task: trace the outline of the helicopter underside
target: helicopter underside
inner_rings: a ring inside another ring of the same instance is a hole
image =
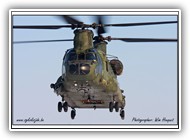
[[[65,99],[63,100],[66,102],[67,102],[69,107],[74,108],[109,108],[109,103],[112,102],[118,102],[118,106],[121,108],[124,108],[124,100],[120,98],[119,97],[120,92],[121,92],[119,88],[115,93],[107,91],[104,89],[98,86],[91,87],[91,86],[86,85],[80,86],[76,84],[75,84],[71,87],[67,88],[67,90],[63,92],[60,90],[61,91],[56,93]],[[88,84],[90,83],[89,81]]]
[[[118,88],[116,92],[111,92],[107,91],[103,88],[99,86],[90,86],[92,82],[88,82],[88,84],[84,84],[84,81],[83,84],[79,83],[75,83],[71,86],[67,87],[67,88],[62,85],[57,88],[54,89],[54,90],[56,94],[61,96],[62,98],[62,102],[59,102],[58,105],[58,111],[61,112],[62,110],[63,109],[66,113],[68,109],[68,107],[71,107],[72,109],[71,113],[71,117],[73,120],[76,114],[76,108],[90,108],[95,109],[102,108],[109,109],[110,112],[113,112],[114,108],[116,112],[118,112],[120,108],[120,115],[123,120],[124,118],[124,114],[125,100],[123,95],[122,94],[120,89]],[[67,85],[71,85],[70,83]]]
[[[92,93],[86,93],[85,91],[71,92],[67,92],[62,95],[64,95],[64,99],[67,103],[68,101],[68,105],[73,108],[109,108],[109,103],[117,101],[119,103],[119,107],[122,107],[123,109],[122,102],[117,99],[117,95],[112,93],[103,92],[102,90],[97,89],[93,89],[94,92]],[[115,100],[114,98],[115,96]]]

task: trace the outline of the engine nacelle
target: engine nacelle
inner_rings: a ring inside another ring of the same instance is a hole
[[[114,59],[110,61],[110,64],[112,68],[115,75],[121,75],[121,74],[123,70],[123,65],[121,61],[117,59]]]

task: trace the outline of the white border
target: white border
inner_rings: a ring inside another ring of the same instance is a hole
[[[94,14],[99,15],[97,14],[103,15],[101,14],[108,15],[117,15],[116,11],[120,15],[127,15],[125,14],[132,15],[167,15],[165,14],[172,15],[178,15],[178,13],[179,9],[13,9],[10,11],[15,11],[11,13],[13,14],[12,15],[47,15],[64,15],[62,14],[71,15],[69,14],[76,15],[82,15],[82,14],[86,15],[90,15]],[[80,13],[77,12],[80,11]]]
[[[180,131],[181,129],[181,10],[177,9],[13,9],[9,10],[9,130],[12,131]],[[12,49],[12,16],[15,15],[63,15],[63,13],[66,15],[90,15],[94,14],[99,15],[103,14],[106,15],[167,15],[178,15],[179,19],[178,23],[179,35],[178,33],[179,47],[179,67],[179,100],[179,124],[177,125],[123,125],[91,125],[42,125],[13,125],[11,121],[12,110],[11,106],[11,89],[12,85],[11,80],[12,74],[11,72],[12,68],[11,63],[12,53],[11,55]],[[76,12],[80,10],[80,13]],[[97,129],[95,128],[100,128],[101,126],[101,129]],[[90,11],[87,13],[85,12]],[[108,128],[113,128],[111,129]]]
[[[11,126],[12,124],[11,119],[12,111],[11,113],[12,108],[11,105],[12,107],[11,100],[11,96],[12,88],[11,90],[12,84],[12,72],[11,74],[12,68],[12,59],[11,61],[12,57],[12,53],[11,55],[12,49],[12,19],[11,10],[9,12],[9,28],[10,30],[11,29],[10,31],[9,29],[9,126],[9,130],[11,130]]]

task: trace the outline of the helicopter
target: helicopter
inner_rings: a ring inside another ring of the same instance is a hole
[[[58,112],[65,111],[63,112],[68,112],[68,107],[72,107],[71,114],[71,119],[74,119],[76,115],[76,108],[91,108],[95,109],[100,108],[107,108],[111,113],[115,109],[116,112],[119,112],[121,119],[125,119],[125,113],[124,108],[126,104],[124,92],[119,86],[119,83],[117,79],[117,76],[121,75],[124,67],[121,61],[115,56],[110,60],[107,53],[107,45],[109,41],[114,40],[120,40],[126,42],[176,42],[178,39],[165,39],[143,38],[121,38],[103,37],[102,34],[106,32],[104,27],[108,27],[135,26],[152,25],[159,24],[168,24],[177,23],[177,21],[168,21],[140,23],[133,23],[111,24],[104,24],[103,21],[102,16],[97,16],[97,22],[99,23],[86,24],[71,17],[72,16],[62,16],[69,25],[51,26],[13,26],[13,28],[30,29],[49,29],[70,28],[74,30],[74,39],[61,40],[37,41],[25,41],[13,42],[16,43],[22,43],[43,42],[66,41],[73,41],[73,48],[67,50],[63,58],[62,69],[62,73],[55,83],[52,83],[50,86],[54,91],[57,95],[61,96],[61,100],[58,104]],[[88,28],[97,29],[98,35],[94,37],[93,31]]]

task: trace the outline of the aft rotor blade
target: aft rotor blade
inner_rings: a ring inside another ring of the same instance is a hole
[[[21,26],[23,25],[16,26],[18,25],[12,27],[15,29],[55,29],[66,28],[70,28],[73,26],[69,25],[30,25],[32,26],[28,25],[24,26],[26,25]]]
[[[177,22],[179,21],[162,21],[160,22],[149,22],[135,23],[128,23],[114,24],[107,24],[103,25],[106,27],[107,26],[119,27],[128,26],[137,26],[152,25],[167,24],[179,23]]]
[[[60,42],[69,41],[73,41],[73,39],[62,39],[60,40],[41,40],[27,41],[15,41],[12,43],[17,44],[30,43],[39,43],[52,42]]]
[[[179,40],[177,39],[166,39],[152,38],[112,38],[108,40],[120,40],[126,42],[176,42]]]

